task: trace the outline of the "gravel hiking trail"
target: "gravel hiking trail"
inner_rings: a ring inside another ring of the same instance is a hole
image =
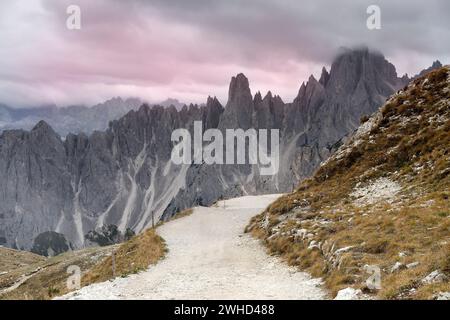
[[[246,196],[224,201],[220,201],[213,207],[196,207],[191,215],[170,221],[159,227],[157,231],[166,241],[169,251],[164,259],[144,272],[113,280],[88,286],[59,298],[66,299],[251,299],[325,299],[326,294],[321,287],[321,280],[312,278],[307,274],[289,266],[276,257],[269,256],[263,246],[249,235],[244,233],[244,229],[251,218],[261,212],[280,195],[263,195],[261,196]]]

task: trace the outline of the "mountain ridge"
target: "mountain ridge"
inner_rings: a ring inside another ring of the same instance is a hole
[[[0,103],[0,132],[5,130],[18,129],[31,130],[36,123],[43,120],[50,124],[58,134],[64,137],[70,133],[77,134],[81,133],[90,134],[94,131],[102,131],[107,129],[110,121],[115,120],[123,116],[131,110],[136,110],[145,102],[141,99],[137,98],[123,98],[118,96],[92,106],[76,105],[61,107],[54,105],[30,108],[13,108]],[[168,99],[151,105],[154,106],[159,105],[167,108],[174,106],[177,110],[181,110],[185,104],[181,103],[176,99],[168,98]]]
[[[311,178],[306,179],[292,192],[274,202],[261,214],[252,220],[246,231],[263,240],[271,253],[281,255],[288,263],[309,271],[314,276],[323,278],[327,287],[338,297],[350,292],[353,298],[367,298],[367,294],[385,299],[433,299],[450,290],[448,279],[450,279],[450,220],[450,197],[448,193],[450,186],[450,66],[445,66],[413,80],[409,85],[393,94],[379,110],[363,123],[336,152],[319,166]],[[377,271],[375,283],[366,280]]]
[[[64,141],[41,122],[35,133],[22,130],[4,131],[0,136],[0,198],[0,236],[8,246],[27,249],[32,247],[34,239],[43,232],[52,231],[63,234],[77,248],[85,245],[85,234],[102,226],[115,225],[124,233],[128,227],[139,233],[154,219],[166,219],[180,210],[197,205],[208,205],[223,197],[231,197],[247,194],[264,194],[290,191],[295,184],[310,175],[320,162],[328,158],[342,141],[358,126],[360,117],[375,112],[387,96],[404,86],[404,79],[398,78],[394,67],[381,55],[372,53],[368,50],[353,50],[339,56],[319,81],[313,78],[301,86],[297,98],[291,103],[284,103],[278,95],[267,94],[262,101],[259,93],[252,97],[248,79],[240,73],[230,83],[230,100],[224,108],[216,98],[209,97],[205,106],[188,105],[177,111],[175,107],[151,107],[145,104],[119,119],[111,121],[106,131],[95,131],[91,134],[68,134]],[[179,128],[185,128],[192,132],[194,121],[203,121],[203,130],[214,128],[221,130],[237,128],[280,129],[280,171],[274,177],[259,176],[258,165],[187,165],[175,166],[170,160],[172,145],[170,139],[172,131]]]

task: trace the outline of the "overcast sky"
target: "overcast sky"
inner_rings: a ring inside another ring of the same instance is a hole
[[[397,68],[398,73],[414,74],[438,59],[445,63],[450,63],[450,0],[417,1],[335,0],[324,1],[272,0],[72,0],[0,0],[0,102],[15,106],[36,106],[42,104],[94,104],[115,96],[136,96],[154,102],[170,97],[186,102],[205,102],[208,95],[215,95],[225,104],[230,77],[240,72],[246,73],[253,92],[270,90],[281,95],[285,101],[291,101],[297,93],[300,84],[312,74],[319,76],[322,66],[329,66],[339,47],[351,47],[365,44],[382,52]],[[81,7],[81,30],[66,29],[67,7],[70,3]],[[368,30],[366,9],[371,3],[381,7],[381,30]]]

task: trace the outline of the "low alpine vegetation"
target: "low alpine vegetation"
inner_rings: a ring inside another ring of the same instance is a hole
[[[155,229],[151,228],[125,242],[121,245],[113,252],[114,256],[114,264],[113,261],[113,255],[111,255],[95,266],[83,277],[82,284],[87,285],[98,282],[102,282],[117,277],[122,277],[145,270],[151,265],[159,261],[164,255],[167,249],[164,241],[160,236],[156,234]]]
[[[0,295],[0,299],[36,299],[40,300],[51,299],[65,294],[70,291],[67,285],[69,275],[68,271],[70,266],[76,266],[80,268],[81,274],[81,286],[86,286],[93,283],[105,281],[118,277],[123,277],[144,270],[164,257],[167,250],[163,239],[156,233],[155,229],[149,229],[120,244],[98,247],[93,247],[75,251],[69,251],[51,258],[47,258],[33,254],[5,248],[0,248]]]

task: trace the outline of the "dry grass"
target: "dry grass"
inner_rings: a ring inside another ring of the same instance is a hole
[[[159,225],[161,225],[167,222],[178,219],[191,215],[193,212],[193,208],[190,208],[183,210],[177,213],[166,221],[160,223]]]
[[[47,259],[42,256],[29,252],[20,251],[3,247],[0,247],[0,274],[12,271],[18,268],[26,267],[26,266],[44,261]]]
[[[0,276],[0,299],[15,300],[46,300],[68,293],[67,280],[70,275],[67,271],[69,266],[78,266],[82,273],[81,285],[85,286],[97,282],[106,281],[113,278],[112,263],[112,251],[115,255],[116,265],[116,276],[124,276],[144,270],[164,256],[166,249],[163,239],[157,235],[154,229],[150,229],[121,244],[103,247],[95,247],[69,252],[50,258],[39,257],[29,253],[6,249],[1,251],[14,251],[16,257],[25,257],[15,264],[11,265],[8,273]],[[12,291],[8,289],[22,279],[26,280]],[[16,267],[19,263],[23,266]],[[6,261],[2,259],[2,265]]]
[[[101,261],[106,256],[118,246],[110,246],[108,247],[98,247],[69,252],[50,258],[39,259],[39,261],[13,269],[7,274],[0,276],[0,299],[15,300],[46,300],[68,292],[66,283],[70,274],[67,273],[68,267],[74,265],[80,267],[81,271],[85,272]],[[24,276],[28,278],[22,284],[12,291],[8,291],[9,288],[22,279]],[[23,252],[18,253],[23,255]]]
[[[382,289],[371,293],[386,299],[429,299],[441,291],[450,291],[450,286],[448,282],[425,285],[419,281],[435,269],[450,277],[450,115],[448,69],[443,68],[429,74],[426,85],[423,78],[415,80],[414,84],[388,101],[381,111],[381,118],[371,131],[346,145],[324,165],[320,167],[312,178],[304,181],[295,192],[277,200],[264,212],[253,219],[247,229],[257,237],[263,239],[272,253],[280,255],[288,262],[323,278],[332,295],[343,288],[351,286],[369,291],[364,284],[369,275],[364,270],[364,265],[378,265],[382,272]],[[382,176],[398,183],[403,187],[392,203],[382,201],[373,205],[357,206],[349,194],[358,184],[362,185]],[[404,263],[419,262],[417,267],[393,273],[389,271],[396,262]],[[307,230],[309,237],[299,237],[295,234],[300,230]],[[353,248],[336,256],[336,250],[348,246]],[[294,214],[293,219],[281,219],[285,214]],[[320,243],[320,248],[311,245]]]
[[[65,253],[51,258],[47,258],[28,252],[19,251],[6,248],[0,248],[0,299],[18,299],[46,300],[69,293],[66,282],[71,274],[66,273],[69,266],[79,266],[82,273],[81,286],[84,286],[113,279],[115,277],[122,277],[145,270],[162,259],[168,250],[163,239],[156,233],[156,229],[150,228],[121,244],[102,247],[94,247]],[[181,218],[192,214],[193,209],[186,209],[176,214],[168,221]],[[114,251],[115,273],[113,273],[112,255]],[[18,282],[22,283],[13,290],[8,290]],[[160,222],[157,226],[161,225],[166,222]]]
[[[115,263],[115,276],[113,273],[112,255],[108,257],[99,264],[98,264],[91,269],[83,276],[82,281],[83,286],[99,282],[104,282],[115,277],[124,277],[130,274],[137,273],[146,269],[151,265],[156,263],[163,257],[167,250],[163,239],[158,235],[156,233],[154,229],[149,229],[144,232],[134,237],[128,241],[120,245],[118,249],[114,251]]]
[[[150,228],[121,244],[101,247],[94,247],[65,253],[51,258],[47,258],[30,253],[0,247],[0,300],[47,300],[68,293],[67,282],[69,275],[67,271],[69,266],[79,266],[82,273],[81,287],[95,283],[102,282],[118,277],[124,277],[144,270],[164,257],[168,250],[163,239],[156,233],[156,229]],[[190,215],[194,209],[186,209],[173,216],[169,221]],[[22,279],[26,280],[13,290],[8,289]],[[115,271],[113,275],[112,253],[115,261]],[[159,226],[166,222],[159,222]],[[5,270],[8,274],[2,274]]]

